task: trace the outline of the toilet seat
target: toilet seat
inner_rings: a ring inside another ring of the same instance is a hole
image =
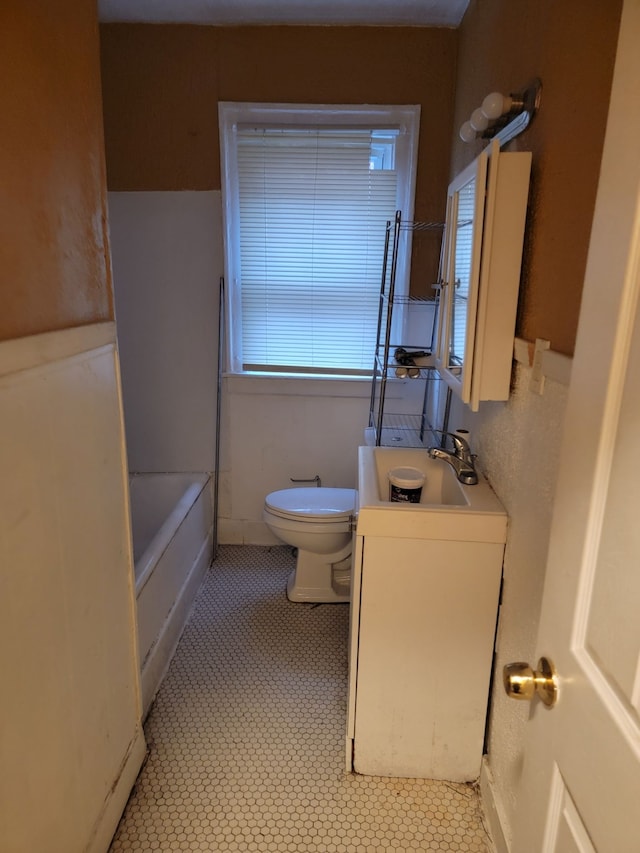
[[[271,514],[286,520],[311,522],[320,524],[348,521],[355,508],[356,500],[356,493],[354,489],[332,488],[324,487],[320,488],[295,488],[276,491],[269,494],[265,499],[265,509]]]

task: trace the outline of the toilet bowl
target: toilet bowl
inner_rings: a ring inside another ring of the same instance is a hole
[[[263,519],[272,532],[281,540],[297,549],[296,567],[287,582],[287,596],[292,601],[334,603],[350,601],[350,587],[352,536],[352,519],[355,511],[357,494],[355,489],[322,488],[293,488],[273,492],[266,496],[263,514]]]

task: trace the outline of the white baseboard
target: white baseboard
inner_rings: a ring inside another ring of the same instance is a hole
[[[96,823],[86,849],[87,853],[104,853],[108,850],[119,823],[135,781],[142,766],[146,753],[146,745],[142,729],[138,728],[134,739],[131,743],[117,780],[111,789]]]
[[[227,518],[218,517],[218,540],[219,544],[236,545],[244,544],[243,534],[242,521],[238,521]]]
[[[504,822],[499,801],[495,795],[495,785],[492,773],[487,760],[487,756],[484,756],[481,767],[480,780],[480,791],[482,804],[489,831],[494,845],[495,853],[510,853],[510,848],[504,833]]]
[[[251,545],[272,546],[285,544],[271,532],[265,523],[260,521],[238,520],[220,517],[218,521],[218,534],[219,544]]]

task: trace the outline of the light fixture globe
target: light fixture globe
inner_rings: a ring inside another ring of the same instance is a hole
[[[475,130],[479,132],[486,130],[489,124],[489,119],[485,116],[480,108],[476,108],[471,115],[470,120],[471,127]]]
[[[465,143],[469,143],[475,140],[476,136],[476,132],[469,121],[465,121],[460,127],[459,136]]]
[[[484,98],[481,108],[483,115],[489,120],[494,120],[509,112],[511,108],[511,98],[503,96],[500,92],[492,92]]]

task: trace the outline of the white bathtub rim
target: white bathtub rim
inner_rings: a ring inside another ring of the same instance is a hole
[[[210,475],[201,473],[194,476],[194,481],[188,486],[147,547],[135,565],[136,585],[136,598],[141,593],[152,574],[154,568],[160,560],[167,549],[177,530],[194,507],[196,502],[210,480]]]

